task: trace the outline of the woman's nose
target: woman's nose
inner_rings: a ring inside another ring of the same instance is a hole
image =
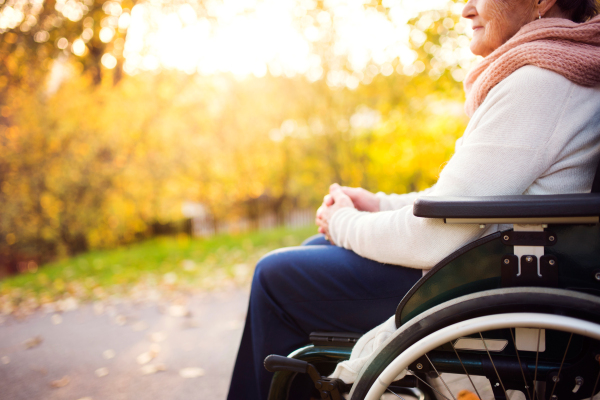
[[[462,13],[462,17],[467,19],[471,19],[475,17],[477,14],[477,12],[475,4],[477,0],[469,0],[465,6]]]

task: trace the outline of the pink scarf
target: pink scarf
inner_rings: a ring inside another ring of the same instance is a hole
[[[556,72],[573,82],[583,86],[592,87],[600,84],[600,15],[584,23],[576,23],[566,19],[558,18],[538,19],[524,26],[509,40],[489,55],[469,73],[464,82],[464,86],[467,97],[465,108],[467,115],[471,117],[484,100],[491,89],[515,71],[525,65],[533,65]]]

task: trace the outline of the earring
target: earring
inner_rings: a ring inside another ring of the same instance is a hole
[[[538,19],[541,19],[542,18],[541,11],[538,10],[538,15],[539,15]]]

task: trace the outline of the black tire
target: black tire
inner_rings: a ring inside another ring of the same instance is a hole
[[[421,339],[441,329],[453,324],[470,319],[488,315],[524,312],[529,312],[567,316],[595,323],[600,322],[600,297],[569,290],[545,288],[506,288],[480,292],[454,299],[439,305],[421,314],[408,322],[397,330],[388,340],[386,345],[373,354],[366,366],[360,373],[350,393],[350,400],[362,400],[381,373],[399,354]]]

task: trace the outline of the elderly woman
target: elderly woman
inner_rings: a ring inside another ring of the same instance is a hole
[[[279,250],[266,255],[256,266],[246,324],[230,388],[229,399],[266,399],[272,375],[263,369],[263,359],[270,354],[286,354],[306,344],[311,331],[367,332],[388,319],[403,296],[423,274],[450,253],[470,242],[500,229],[496,224],[483,229],[466,225],[446,225],[437,220],[415,218],[412,213],[412,204],[418,196],[490,196],[499,195],[581,193],[590,191],[595,170],[600,158],[600,29],[599,4],[594,0],[468,0],[462,16],[471,20],[474,32],[471,47],[472,53],[486,57],[465,79],[466,110],[471,119],[463,137],[457,141],[455,153],[433,187],[422,192],[399,195],[373,194],[363,189],[341,187],[334,184],[317,213],[317,223],[322,236],[309,240],[304,246]],[[343,371],[343,366],[335,373],[352,382],[352,374]],[[375,329],[394,329],[388,322]],[[300,398],[304,395],[297,391],[291,394]]]

